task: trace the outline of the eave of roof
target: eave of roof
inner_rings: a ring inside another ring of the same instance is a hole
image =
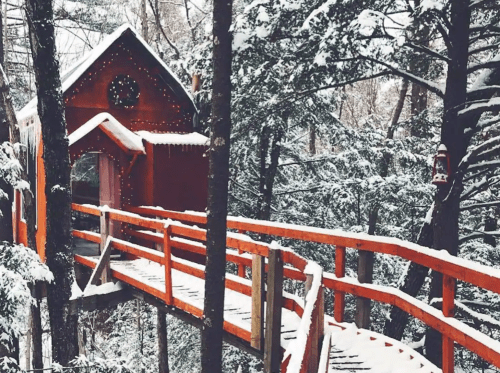
[[[146,154],[145,149],[143,145],[142,138],[125,127],[109,113],[100,113],[88,121],[68,136],[69,146],[71,146],[83,138],[98,127],[126,153],[137,154],[135,153]]]
[[[154,133],[146,131],[137,131],[136,134],[146,141],[152,144],[159,145],[182,145],[205,146],[209,146],[209,138],[205,136],[195,132],[189,133]]]
[[[195,111],[198,112],[192,96],[176,76],[156,53],[145,41],[133,27],[128,24],[124,24],[117,29],[111,34],[107,36],[104,40],[64,72],[61,76],[62,92],[66,92],[92,65],[102,54],[106,52],[108,48],[126,32],[130,31],[134,36],[145,48],[168,74],[173,80],[176,85],[181,88],[183,92],[190,101]],[[25,119],[37,113],[37,98],[35,97],[17,113],[17,117],[18,121]],[[174,92],[178,91],[174,88]]]

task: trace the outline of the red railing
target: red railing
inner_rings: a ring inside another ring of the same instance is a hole
[[[224,330],[250,343],[252,347],[263,351],[267,366],[285,371],[288,362],[292,361],[294,367],[298,361],[299,370],[290,369],[299,372],[316,372],[320,349],[319,342],[323,335],[324,318],[322,295],[322,281],[321,272],[315,271],[309,273],[310,267],[305,259],[292,252],[276,246],[255,241],[245,235],[228,233],[227,247],[235,250],[226,254],[227,261],[235,264],[241,268],[252,267],[252,285],[248,285],[248,280],[237,281],[233,278],[226,278],[226,288],[252,297],[252,309],[251,332],[225,321]],[[101,257],[98,263],[83,256],[75,255],[76,262],[99,270],[99,274],[94,271],[91,279],[99,277],[108,271],[110,276],[129,284],[164,301],[166,305],[171,305],[198,317],[202,316],[203,311],[178,299],[173,295],[171,278],[173,269],[204,279],[204,271],[195,265],[186,264],[186,261],[176,259],[171,254],[172,248],[203,256],[207,255],[205,245],[199,241],[206,241],[206,231],[200,228],[184,225],[180,223],[147,218],[129,212],[93,206],[73,204],[73,210],[101,217],[101,233],[73,230],[73,236],[93,242],[101,244]],[[165,288],[164,292],[110,268],[108,251],[113,249],[163,265],[165,269]],[[298,338],[304,341],[302,346],[285,352],[286,360],[282,359],[283,352],[280,345],[281,321],[281,307],[294,312],[302,319],[298,332]],[[110,236],[108,227],[112,221],[124,223],[149,230],[123,229],[126,234],[161,245],[164,253]],[[304,305],[282,291],[283,278],[305,281],[308,294]],[[268,273],[267,290],[265,292],[263,272],[259,276],[254,270],[260,266]],[[266,319],[266,331],[264,334],[264,319]],[[238,270],[239,274],[245,276],[244,271]],[[268,307],[264,311],[264,299]]]
[[[325,244],[334,245],[336,250],[335,275],[327,273],[323,274],[323,285],[335,292],[334,315],[336,321],[342,322],[344,317],[344,294],[347,293],[396,306],[443,334],[443,373],[450,373],[454,371],[454,341],[496,366],[500,368],[500,343],[486,335],[453,318],[455,282],[459,280],[500,294],[500,271],[474,262],[451,256],[443,251],[437,251],[397,239],[342,232],[337,230],[322,229],[281,223],[240,218],[228,217],[227,224],[228,228],[237,230]],[[345,278],[345,247],[361,250],[398,256],[402,258],[422,265],[443,274],[443,311],[438,310],[394,288],[360,283],[353,279]],[[202,213],[177,212],[148,207],[128,207],[127,210],[136,213],[202,225],[206,223],[206,215]],[[290,272],[288,277],[303,280],[303,276]]]

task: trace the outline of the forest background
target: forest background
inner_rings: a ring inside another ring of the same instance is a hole
[[[497,222],[500,212],[498,158],[499,148],[500,68],[500,4],[495,0],[421,0],[411,1],[367,0],[258,0],[233,3],[232,121],[229,202],[230,215],[396,237],[431,247],[448,249],[452,254],[497,267],[500,256],[496,248]],[[193,75],[201,77],[201,87],[194,97],[201,111],[202,133],[209,135],[212,67],[211,1],[181,0],[105,1],[59,1],[54,2],[57,47],[62,71],[98,44],[104,37],[125,22],[132,24],[177,74],[188,87]],[[157,370],[156,310],[140,302],[130,302],[110,311],[80,314],[80,351],[86,355],[75,364],[101,364],[137,372],[152,372]],[[15,108],[19,109],[36,94],[24,2],[2,1],[3,59]],[[428,271],[396,258],[375,256],[373,282],[398,287],[431,303],[440,296]],[[495,338],[499,336],[500,303],[498,296],[459,284],[457,291],[457,317]],[[374,303],[370,328],[408,342],[428,356],[431,352],[424,325],[413,319],[405,330],[406,320],[394,309]],[[168,317],[170,370],[185,373],[199,370],[199,332],[176,319]],[[449,149],[454,180],[446,186],[432,186],[431,171],[434,157],[441,142]],[[302,255],[319,263],[326,271],[333,271],[334,253],[333,247],[282,241]],[[225,344],[224,363],[226,372],[260,372],[262,363]],[[465,372],[484,371],[489,365],[464,350],[457,349],[457,363]],[[25,352],[30,333],[26,313],[19,312],[15,333],[20,337],[22,362],[30,361]],[[358,256],[355,250],[348,250],[348,275],[356,276]],[[347,322],[355,319],[356,299],[347,298]],[[45,364],[50,366],[50,345],[45,343]],[[31,282],[27,272],[17,274]],[[9,159],[9,149],[5,148],[2,155]],[[41,270],[40,279],[51,277]],[[17,184],[19,180],[12,177],[8,183]],[[5,176],[20,171],[5,170]]]

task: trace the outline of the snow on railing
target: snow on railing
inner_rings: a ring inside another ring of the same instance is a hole
[[[497,367],[500,367],[500,343],[478,331],[453,318],[455,280],[460,280],[500,294],[500,270],[488,267],[472,261],[454,257],[443,251],[437,251],[398,239],[343,232],[338,230],[333,230],[240,218],[228,217],[227,226],[240,232],[250,232],[332,245],[336,246],[336,263],[335,274],[323,273],[321,283],[334,291],[336,300],[334,314],[336,321],[342,322],[344,310],[343,294],[347,293],[396,306],[441,332],[445,345],[443,351],[444,373],[453,372],[453,342],[455,341]],[[396,289],[376,285],[360,283],[353,279],[345,278],[345,247],[398,256],[432,269],[443,274],[443,312],[436,309]],[[321,285],[310,289],[304,309],[292,299],[284,299],[283,303],[286,308],[294,310],[302,317],[297,340],[286,349],[283,367],[288,367],[286,372],[316,372],[319,364],[321,373],[324,366],[324,353],[315,352],[310,348],[315,322],[315,312],[320,309],[321,298],[316,290],[322,289]],[[110,218],[150,229],[162,229],[164,221],[158,219],[173,219],[193,224],[206,225],[206,214],[194,212],[178,212],[148,207],[127,207],[128,212],[110,211]],[[237,249],[238,253],[228,253],[227,258],[243,268],[252,266],[256,257],[269,257],[269,253],[274,251],[268,245],[255,241],[243,234],[228,233],[228,247]],[[304,281],[307,277],[306,260],[287,250],[281,252],[285,263],[292,264],[295,268],[287,267],[283,268],[283,277]],[[173,234],[198,240],[206,240],[206,232],[202,229],[173,222],[171,226]],[[172,246],[203,254],[204,248],[192,247],[186,242],[182,243],[178,237],[172,237]],[[94,206],[74,205],[74,209],[86,213],[99,215],[100,209]],[[239,290],[251,295],[254,302],[255,295],[251,290],[238,285]],[[85,238],[96,239],[88,233],[75,232],[75,236]],[[310,360],[315,360],[315,369],[311,371]],[[144,218],[136,214],[141,214],[155,217],[155,219]],[[319,280],[312,274],[312,283],[317,284]],[[137,232],[136,237],[149,234]]]

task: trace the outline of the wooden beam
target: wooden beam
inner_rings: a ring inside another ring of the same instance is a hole
[[[172,278],[172,267],[171,244],[171,226],[167,224],[164,228],[164,240],[163,244],[164,256],[165,281],[165,303],[168,305],[173,305]]]
[[[109,293],[103,294],[98,294],[87,296],[80,297],[76,299],[70,300],[70,309],[72,314],[78,314],[78,311],[88,311],[103,310],[110,307],[113,307],[119,304],[127,302],[134,298],[128,288],[123,289],[119,290]]]
[[[444,316],[449,317],[453,317],[454,315],[455,281],[455,279],[447,275],[443,275],[443,294],[442,311]],[[443,373],[454,373],[454,343],[453,339],[443,335],[442,338],[442,369]]]
[[[109,237],[101,253],[99,260],[94,269],[90,278],[89,282],[86,287],[87,289],[91,285],[97,285],[100,278],[103,284],[108,281],[103,281],[104,277],[107,280],[111,281],[111,274],[104,276],[105,268],[111,269],[109,265],[111,248],[112,248],[111,241],[112,237]]]
[[[283,262],[281,250],[269,249],[269,269],[267,279],[267,299],[266,322],[266,328],[264,352],[264,373],[279,373],[282,357],[281,344],[280,346],[281,330],[282,292],[283,282]]]
[[[252,258],[252,290],[251,294],[252,298],[251,329],[251,346],[259,350],[263,350],[264,346],[264,318],[265,286],[264,279],[265,261],[263,257],[253,253]]]
[[[101,242],[100,243],[101,258],[95,271],[100,271],[101,278],[101,282],[104,283],[111,281],[109,261],[111,249],[110,241],[108,240],[109,236],[110,222],[109,211],[105,210],[101,210],[100,221]],[[102,260],[104,267],[100,268],[99,264]],[[91,278],[91,281],[96,281],[96,279]],[[92,284],[96,283],[91,282]]]
[[[345,277],[346,253],[346,248],[341,246],[337,246],[335,250],[335,275],[337,278],[341,278]],[[334,301],[334,317],[337,322],[344,322],[345,298],[345,293],[337,290],[334,291],[335,298]]]

